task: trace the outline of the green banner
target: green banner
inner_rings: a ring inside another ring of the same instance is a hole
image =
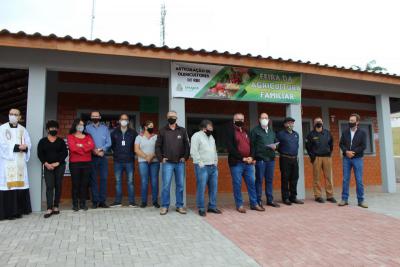
[[[180,97],[210,99],[219,99],[243,101],[269,102],[280,103],[301,103],[301,74],[276,71],[271,70],[236,67],[197,64],[181,63],[173,63],[172,68],[172,81],[173,97]]]

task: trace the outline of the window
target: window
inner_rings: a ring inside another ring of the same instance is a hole
[[[223,154],[227,153],[226,144],[225,146],[226,140],[226,133],[225,135],[227,125],[232,122],[232,118],[231,117],[223,118],[208,118],[206,116],[202,117],[187,117],[187,131],[190,139],[194,133],[198,131],[199,131],[199,126],[200,122],[204,119],[208,119],[212,121],[214,130],[213,133],[213,137],[215,138],[217,151],[219,154]]]
[[[107,125],[110,130],[111,131],[117,127],[118,127],[119,117],[120,117],[120,113],[106,113],[100,112],[101,116],[101,122]],[[130,119],[130,126],[131,128],[136,129],[136,116],[133,114],[128,114]],[[81,119],[86,123],[90,121],[90,112],[84,112],[86,113],[81,113]]]
[[[374,134],[372,124],[373,123],[365,122],[359,124],[359,128],[363,130],[366,134],[367,138],[366,150],[363,152],[366,154],[373,154],[375,153],[374,142]],[[341,121],[339,122],[340,126],[340,138],[342,133],[342,132],[346,130],[348,127],[348,122],[346,121]]]

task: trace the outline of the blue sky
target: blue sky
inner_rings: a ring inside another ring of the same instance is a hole
[[[264,0],[231,1],[221,0],[186,1],[180,0],[165,0],[167,9],[166,24],[166,44],[170,46],[191,47],[199,49],[249,53],[258,55],[297,59],[308,61],[348,66],[355,64],[363,66],[370,60],[375,59],[379,65],[387,68],[389,72],[400,74],[400,35],[398,34],[400,26],[400,1],[392,0],[373,1],[369,0],[360,1],[356,0],[317,1],[285,0],[276,1]],[[0,27],[14,31],[22,30],[29,33],[40,32],[44,34],[70,35],[74,37],[90,36],[92,0],[0,0]],[[137,1],[133,0],[96,0],[94,31],[94,37],[106,40],[111,39],[118,41],[141,42],[145,44],[160,44],[160,0]]]

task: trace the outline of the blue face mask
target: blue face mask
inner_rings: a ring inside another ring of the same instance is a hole
[[[80,125],[79,124],[76,128],[77,131],[79,132],[83,132],[84,130],[84,126]]]

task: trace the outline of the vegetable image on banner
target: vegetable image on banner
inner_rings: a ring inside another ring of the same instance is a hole
[[[301,103],[301,74],[283,72],[272,70],[237,67],[197,64],[183,63],[173,62],[171,66],[171,82],[173,97],[197,98],[202,99],[211,99],[264,102],[287,103]]]

